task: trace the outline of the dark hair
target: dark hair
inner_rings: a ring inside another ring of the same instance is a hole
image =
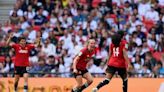
[[[55,56],[52,55],[48,56],[48,58],[55,58],[53,57]]]
[[[116,33],[119,34],[121,37],[122,39],[124,35],[124,31],[121,31],[121,30]]]
[[[162,62],[160,61],[156,63],[158,64],[157,65],[163,66]]]
[[[121,36],[118,34],[116,34],[112,36],[112,43],[113,43],[115,47],[119,47],[121,40]]]
[[[26,40],[26,38],[24,37],[19,37],[18,39],[19,43],[22,39]]]

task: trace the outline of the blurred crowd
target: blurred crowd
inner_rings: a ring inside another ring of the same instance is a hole
[[[108,52],[109,46],[111,42],[111,36],[115,33],[121,30],[125,33],[124,39],[126,39],[128,43],[128,55],[130,60],[133,67],[129,71],[129,77],[164,77],[164,0],[17,0],[13,8],[9,14],[9,20],[0,25],[0,73],[6,73],[13,72],[14,64],[13,65],[14,57],[14,50],[10,47],[5,45],[5,42],[11,33],[14,33],[14,37],[12,39],[12,43],[18,43],[17,39],[22,36],[26,37],[28,43],[34,43],[36,39],[41,37],[42,41],[41,46],[32,50],[30,54],[30,62],[29,73],[40,73],[32,76],[42,76],[46,77],[50,76],[67,77],[72,77],[72,63],[75,56],[85,44],[88,39],[91,38],[95,39],[97,43],[97,49],[96,54],[93,58],[88,64],[88,69],[91,73],[95,73],[95,76],[103,76],[105,72],[106,67],[106,63],[108,60]],[[2,76],[10,76],[6,74],[0,74]]]

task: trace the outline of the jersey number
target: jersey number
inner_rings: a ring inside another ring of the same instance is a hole
[[[118,57],[119,53],[119,47],[115,48],[113,48],[113,51],[114,57]]]

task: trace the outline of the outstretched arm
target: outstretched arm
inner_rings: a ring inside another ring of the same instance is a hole
[[[6,42],[6,44],[8,47],[11,40],[12,36],[13,38],[13,33],[11,33],[10,32],[9,37]]]
[[[73,61],[73,72],[76,73],[77,73],[77,67],[76,67],[78,60],[79,62],[80,57],[78,56],[77,55]]]
[[[40,37],[38,38],[37,38],[35,42],[35,46],[37,47],[41,46],[41,37]]]

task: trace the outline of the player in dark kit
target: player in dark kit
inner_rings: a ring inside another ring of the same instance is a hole
[[[96,92],[102,87],[108,84],[112,78],[115,73],[115,72],[119,72],[118,73],[122,79],[123,81],[123,92],[127,92],[128,81],[127,74],[127,69],[130,65],[130,64],[127,54],[127,49],[125,45],[126,45],[122,40],[120,35],[118,34],[114,34],[116,35],[112,36],[112,44],[110,46],[109,53],[109,57],[108,66],[106,70],[106,78],[95,87],[97,88],[93,88],[92,91],[92,92]]]
[[[19,38],[19,43],[17,44],[10,44],[12,48],[14,48],[16,54],[14,63],[14,67],[15,79],[14,88],[15,92],[17,92],[17,88],[19,80],[20,77],[24,77],[24,92],[27,92],[28,90],[28,74],[26,69],[29,65],[29,58],[30,50],[34,48],[35,48],[34,44],[26,44],[26,38],[22,37]],[[11,33],[6,43],[8,46],[9,44],[9,43],[11,39],[13,36],[13,34]],[[37,43],[36,46],[39,46],[40,44],[40,39],[38,39],[36,43]]]
[[[77,82],[77,84],[72,90],[72,92],[82,92],[82,90],[83,90],[89,86],[93,81],[93,77],[92,76],[88,71],[86,68],[87,64],[95,53],[96,52],[95,45],[95,40],[93,39],[89,39],[91,40],[88,40],[87,46],[82,49],[74,59],[73,64],[73,70],[74,76]],[[88,81],[84,84],[83,85],[82,78],[83,78],[84,78]]]

